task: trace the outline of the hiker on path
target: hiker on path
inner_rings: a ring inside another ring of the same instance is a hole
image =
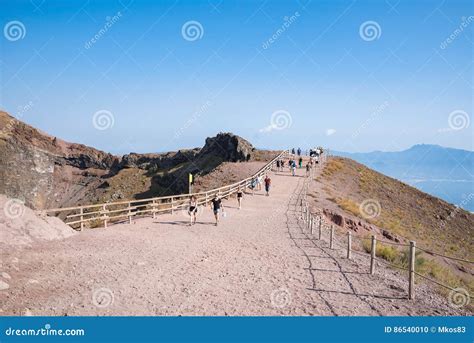
[[[260,175],[261,176],[257,176],[256,181],[256,190],[259,191],[262,189],[262,176]]]
[[[293,176],[297,175],[296,174],[296,165],[295,161],[292,161],[290,168]]]
[[[271,183],[271,179],[267,174],[264,180],[265,186],[266,196],[269,196],[269,194]]]
[[[218,195],[216,194],[212,200],[211,201],[211,207],[213,211],[215,218],[216,222],[215,225],[217,226],[219,222],[220,213],[224,211],[224,208],[222,204],[222,201]]]
[[[277,160],[276,163],[277,171],[280,171],[280,164],[281,166],[280,160]]]
[[[298,156],[301,156],[301,148],[298,148],[297,153]]]
[[[243,197],[243,193],[241,188],[239,186],[237,193],[238,207],[240,211],[241,208],[241,202]]]
[[[189,204],[188,213],[190,216],[190,222],[189,226],[191,226],[195,224],[196,223],[198,207],[197,201],[195,197],[196,196],[191,196],[190,199]]]
[[[306,166],[306,176],[310,175],[311,166],[310,163],[307,163]]]
[[[301,169],[302,168],[302,164],[303,160],[300,156],[299,161],[299,168]]]
[[[291,152],[293,156],[294,154],[295,156],[295,148],[292,148]]]

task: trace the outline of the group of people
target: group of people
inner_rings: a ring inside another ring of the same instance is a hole
[[[210,206],[213,212],[215,219],[215,226],[218,226],[221,216],[225,217],[226,215],[222,201],[222,199],[218,193],[213,196],[210,202]],[[194,225],[197,221],[198,207],[198,203],[196,198],[193,194],[189,199],[188,213],[190,217],[190,226]],[[252,179],[249,187],[253,190],[261,190],[262,178],[264,177],[261,175]],[[271,185],[271,180],[270,175],[266,174],[263,180],[265,187],[265,195],[269,197]],[[242,187],[239,187],[236,193],[239,211],[242,207],[242,201],[244,193]]]

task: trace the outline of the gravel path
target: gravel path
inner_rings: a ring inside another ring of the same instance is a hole
[[[262,191],[244,196],[243,208],[239,211],[235,197],[225,201],[227,215],[217,227],[213,225],[213,217],[210,208],[201,209],[197,225],[188,226],[189,218],[185,212],[151,218],[137,219],[133,225],[120,224],[104,229],[87,230],[65,240],[38,244],[31,248],[13,249],[1,252],[0,280],[10,287],[0,291],[0,315],[392,315],[455,314],[444,299],[422,284],[417,290],[417,299],[414,303],[406,300],[406,278],[393,270],[378,265],[376,275],[368,275],[368,254],[356,255],[353,260],[347,260],[342,249],[329,250],[326,240],[316,240],[304,228],[297,203],[304,179],[302,175],[293,177],[286,173],[272,174],[271,196],[265,196]]]

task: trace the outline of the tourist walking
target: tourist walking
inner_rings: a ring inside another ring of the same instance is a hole
[[[264,180],[265,186],[266,197],[267,196],[269,196],[269,194],[271,183],[271,179],[267,174]]]
[[[297,175],[296,174],[296,165],[295,161],[292,161],[290,168],[293,176]]]
[[[241,204],[243,196],[243,193],[241,188],[239,186],[237,193],[238,207],[239,211],[241,208]]]
[[[218,195],[216,194],[212,200],[211,201],[211,207],[213,211],[215,218],[215,226],[218,226],[219,221],[221,212],[225,211],[223,206],[222,201]]]
[[[197,219],[197,215],[198,207],[197,201],[195,197],[196,196],[191,196],[190,199],[189,204],[188,213],[190,216],[190,222],[189,226],[191,226],[195,224]]]
[[[299,163],[299,168],[301,169],[302,168],[302,164],[303,160],[300,156],[298,163]]]

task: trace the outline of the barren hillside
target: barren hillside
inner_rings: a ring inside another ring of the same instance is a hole
[[[82,204],[112,201],[123,199],[136,199],[187,192],[188,188],[188,174],[192,173],[200,177],[209,173],[220,166],[220,170],[226,170],[226,162],[231,163],[265,161],[274,157],[273,152],[259,151],[243,138],[229,133],[220,133],[214,137],[207,138],[203,148],[187,149],[159,154],[142,154],[132,153],[122,156],[115,156],[81,144],[69,143],[40,131],[0,111],[0,193],[24,201],[27,206],[36,209],[70,206]],[[249,177],[254,171],[254,167],[244,166],[239,172],[239,176]],[[225,183],[226,179],[215,179],[225,175],[217,173],[211,178],[213,182],[206,184]]]
[[[474,215],[396,180],[374,171],[350,159],[335,157],[329,160],[310,195],[314,206],[320,208],[330,220],[345,231],[350,230],[360,237],[367,237],[372,234],[386,240],[405,243],[411,240],[416,241],[418,246],[431,251],[463,259],[474,260],[473,241],[472,231],[474,227]],[[463,286],[471,289],[471,295],[474,286],[472,265],[420,253],[419,257],[420,269],[430,276],[454,287]],[[391,261],[403,262],[404,250],[383,245],[378,253],[381,257]]]

